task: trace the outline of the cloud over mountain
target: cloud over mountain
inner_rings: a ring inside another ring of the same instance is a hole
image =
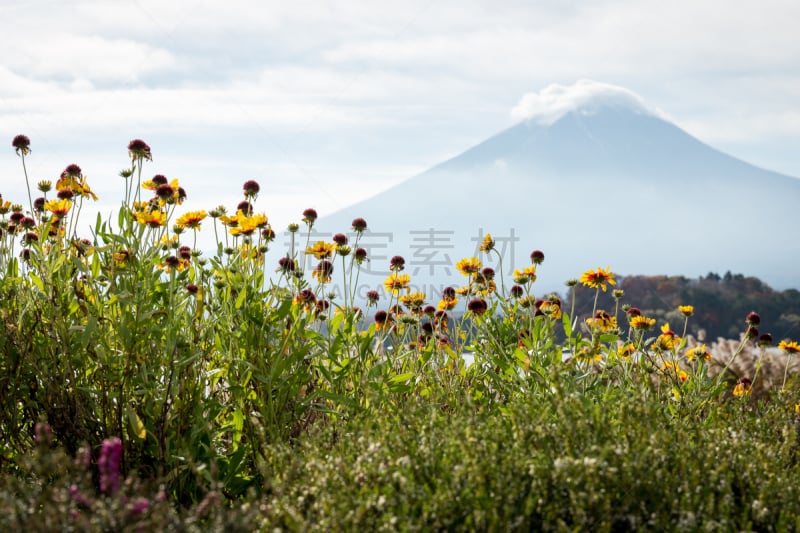
[[[551,84],[539,91],[525,94],[511,112],[512,118],[521,121],[531,121],[544,125],[551,125],[567,113],[579,110],[583,113],[591,113],[596,111],[600,108],[625,108],[632,111],[658,116],[665,118],[663,114],[656,110],[647,106],[641,97],[628,89],[618,86],[586,79],[582,79],[569,86],[565,86],[558,84]]]

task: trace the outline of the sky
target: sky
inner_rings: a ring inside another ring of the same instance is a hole
[[[123,0],[0,0],[0,136],[7,148],[0,148],[0,191],[5,199],[25,203],[26,195],[21,163],[10,144],[16,133],[29,135],[33,152],[25,159],[31,180],[55,179],[70,162],[80,165],[100,200],[93,208],[108,214],[123,200],[124,183],[117,173],[128,165],[127,143],[137,137],[150,144],[154,158],[143,173],[178,178],[189,195],[184,209],[210,209],[221,203],[231,208],[241,199],[241,183],[254,178],[262,185],[256,208],[266,213],[277,231],[300,218],[303,210],[313,206],[322,216],[372,195],[456,155],[521,120],[527,107],[542,103],[582,79],[618,86],[709,145],[764,168],[800,177],[800,43],[796,36],[800,1],[680,0],[669,2],[651,0],[361,1]]]

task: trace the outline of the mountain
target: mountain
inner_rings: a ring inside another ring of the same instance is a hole
[[[356,216],[366,219],[371,231],[361,241],[372,257],[368,274],[359,278],[365,287],[376,288],[388,272],[388,257],[401,254],[406,260],[406,271],[420,289],[436,293],[442,286],[462,284],[465,279],[452,267],[457,260],[476,254],[483,232],[491,232],[502,250],[506,285],[510,284],[510,270],[528,265],[531,250],[542,249],[547,259],[539,268],[538,291],[564,290],[563,282],[587,269],[609,265],[616,274],[685,275],[690,277],[729,270],[759,277],[776,288],[800,287],[800,240],[796,235],[800,180],[753,166],[710,147],[631,98],[607,98],[605,93],[594,98],[590,96],[544,120],[531,117],[452,158],[373,197],[317,221],[318,232],[344,232]],[[497,268],[496,259],[484,257],[486,264]]]

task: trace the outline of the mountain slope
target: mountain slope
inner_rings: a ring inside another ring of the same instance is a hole
[[[529,251],[540,248],[548,257],[540,269],[541,290],[561,289],[563,280],[578,276],[582,270],[608,264],[619,274],[681,274],[694,277],[712,271],[733,271],[758,276],[778,288],[799,287],[800,240],[794,236],[797,204],[800,199],[800,180],[752,166],[709,147],[667,121],[634,106],[591,104],[568,111],[550,124],[527,120],[502,132],[458,156],[373,197],[320,220],[319,231],[346,230],[354,217],[365,217],[373,231],[391,233],[392,241],[377,249],[371,266],[377,277],[386,273],[386,256],[404,254],[413,278],[433,288],[459,282],[453,268],[445,269],[444,255],[452,261],[475,254],[479,233],[489,231],[497,237],[519,238],[505,251],[504,270],[526,265]]]

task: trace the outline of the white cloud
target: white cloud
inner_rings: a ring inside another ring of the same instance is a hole
[[[82,0],[68,1],[0,2],[0,19],[11,21],[0,35],[0,48],[7,50],[0,62],[0,135],[26,132],[37,139],[37,158],[50,146],[73,150],[79,139],[117,134],[161,138],[163,152],[179,146],[188,157],[197,138],[237,139],[237,145],[250,135],[268,149],[239,150],[239,156],[258,162],[282,156],[281,147],[305,167],[310,160],[340,169],[339,176],[369,176],[382,166],[424,167],[456,154],[512,123],[507,111],[518,101],[513,118],[535,116],[541,121],[600,97],[653,112],[637,95],[620,87],[588,82],[570,86],[578,78],[606,80],[635,90],[704,140],[735,138],[740,143],[789,146],[800,141],[796,110],[800,45],[794,26],[800,14],[800,1],[770,0],[731,7],[729,1],[598,0],[593,2],[464,0],[460,2],[413,0],[400,4],[343,0],[331,3],[308,0],[291,3],[269,0],[256,4],[247,0]],[[214,153],[217,169],[234,156]],[[518,98],[528,90],[544,87],[536,93]]]
[[[517,120],[525,120],[547,125],[553,123],[569,112],[578,110],[582,113],[591,113],[602,107],[623,107],[643,114],[660,115],[658,111],[647,106],[640,96],[625,88],[605,83],[583,79],[570,86],[555,84],[549,85],[540,91],[525,94],[520,101],[511,111],[511,116]]]
[[[105,128],[154,129],[174,133],[211,128],[246,129],[269,129],[271,136],[335,130],[339,133],[360,128],[395,127],[443,121],[443,115],[459,116],[475,96],[471,87],[458,79],[442,76],[424,80],[406,73],[377,71],[361,73],[305,66],[276,65],[250,73],[249,77],[211,84],[199,82],[172,87],[150,87],[138,85],[113,88],[96,86],[86,78],[77,78],[68,84],[39,82],[18,75],[0,65],[0,114],[6,127],[27,129],[34,124],[40,133],[57,134],[69,130],[74,134],[96,132]],[[430,93],[430,82],[435,82],[441,91]]]
[[[35,81],[19,75],[3,65],[0,65],[0,103],[8,99],[27,95],[41,97],[45,96],[51,89],[52,84]]]
[[[141,42],[128,39],[106,38],[95,35],[79,35],[61,31],[50,33],[44,33],[37,38],[26,42],[24,49],[6,56],[5,62],[8,67],[21,74],[37,79],[52,79],[70,82],[76,79],[83,79],[91,82],[118,83],[132,83],[138,81],[144,75],[163,71],[175,67],[176,59],[169,51]],[[7,49],[16,49],[10,35],[4,39],[0,38],[0,43]]]

